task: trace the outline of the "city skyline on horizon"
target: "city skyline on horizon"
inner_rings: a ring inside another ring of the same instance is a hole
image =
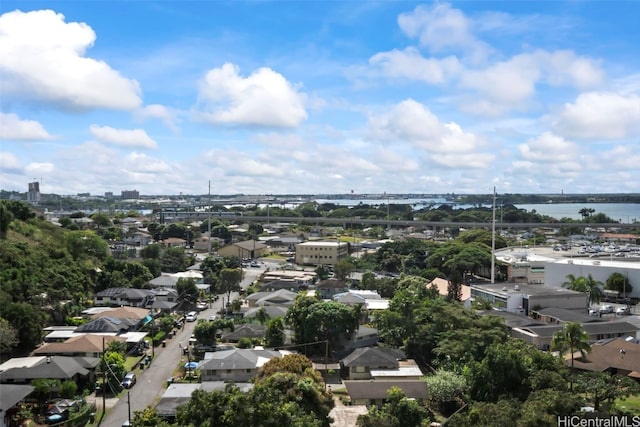
[[[122,3],[94,2],[90,8],[79,0],[29,1],[6,0],[0,18],[0,83],[4,89],[0,103],[0,188],[25,193],[28,182],[41,181],[43,194],[103,193],[137,189],[141,194],[207,194],[208,181],[213,195],[299,194],[491,194],[493,187],[506,194],[639,194],[640,134],[640,36],[634,16],[640,15],[640,2],[411,2],[180,2],[172,0]]]

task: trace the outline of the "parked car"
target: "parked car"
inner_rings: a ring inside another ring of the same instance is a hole
[[[629,315],[630,313],[630,309],[629,307],[621,306],[615,310],[616,315]]]
[[[588,314],[589,316],[594,317],[598,317],[600,316],[600,312],[598,310],[594,309],[589,309]]]
[[[599,310],[601,314],[606,314],[613,313],[614,311],[614,309],[612,305],[602,305]]]
[[[136,381],[136,377],[135,373],[131,372],[130,372],[125,375],[125,376],[121,384],[123,388],[128,389],[135,385]]]
[[[186,321],[189,322],[193,322],[197,320],[197,317],[198,315],[196,311],[190,311],[192,312],[188,312],[185,318]]]

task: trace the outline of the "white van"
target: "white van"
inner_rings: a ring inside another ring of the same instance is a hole
[[[193,322],[197,320],[197,316],[198,316],[196,311],[190,311],[192,312],[188,312],[185,318],[186,321],[189,322]]]

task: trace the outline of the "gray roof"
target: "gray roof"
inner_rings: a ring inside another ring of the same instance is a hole
[[[246,310],[243,314],[244,318],[253,318],[259,310],[264,309],[268,315],[270,319],[278,317],[284,317],[288,310],[288,306],[272,305],[266,305],[262,307],[252,307]]]
[[[17,404],[34,391],[35,387],[29,385],[7,384],[3,384],[0,388],[0,416],[4,416],[8,410]]]
[[[118,319],[111,317],[102,317],[86,323],[78,327],[74,332],[111,332],[118,333],[123,331],[127,331],[139,322],[131,319]]]
[[[617,333],[635,335],[638,328],[630,323],[625,321],[609,321],[605,322],[601,322],[581,324],[586,333],[590,335],[595,335]],[[533,326],[522,328],[542,337],[552,337],[554,333],[562,329],[564,325],[558,324],[553,325]]]
[[[328,279],[317,282],[316,289],[331,289],[338,288],[347,287],[346,283],[344,281],[336,279]]]
[[[0,373],[0,381],[5,382],[9,380],[16,381],[36,379],[56,379],[65,380],[70,379],[77,375],[86,376],[90,371],[83,367],[74,357],[58,356],[49,356],[51,357],[42,356],[42,360],[34,365],[27,367],[14,367]]]
[[[175,287],[179,278],[172,276],[163,274],[163,275],[157,277],[149,281],[149,285],[150,284],[155,287]]]
[[[512,328],[520,328],[532,326],[542,326],[546,323],[532,319],[527,316],[506,311],[491,309],[493,310],[483,310],[478,313],[484,316],[495,316],[503,318],[507,327]]]
[[[191,398],[192,393],[196,390],[202,390],[207,392],[218,391],[224,391],[229,384],[222,381],[205,381],[201,383],[182,383],[170,384],[155,407],[158,414],[163,417],[175,417],[178,407],[187,403]],[[234,383],[241,391],[246,393],[253,388],[253,384],[249,383]]]
[[[376,347],[364,347],[362,348],[358,348],[353,351],[347,356],[340,360],[342,365],[346,367],[357,366],[367,366],[371,367],[386,366],[395,366],[399,365],[399,360],[406,359],[406,355],[401,350],[388,348]]]
[[[552,307],[536,310],[536,312],[542,315],[552,317],[558,319],[559,321],[570,322],[588,323],[591,322],[601,322],[606,320],[601,318],[588,316],[584,313],[584,309],[579,311],[560,308]]]
[[[96,296],[99,297],[117,298],[136,299],[143,299],[148,296],[153,294],[150,290],[139,289],[135,288],[127,288],[118,287],[114,288],[109,288],[97,293]]]
[[[202,361],[200,365],[200,370],[211,370],[228,369],[235,370],[254,369],[258,367],[259,358],[268,359],[276,357],[281,358],[283,353],[273,350],[238,349],[232,350],[218,351],[210,353],[210,358]]]
[[[255,301],[257,305],[262,305],[270,303],[273,304],[291,304],[296,299],[297,293],[289,291],[285,289],[281,289],[276,291],[270,292],[258,292],[247,296],[246,300],[251,300]]]
[[[266,330],[265,326],[258,324],[242,324],[237,326],[236,326],[234,330],[226,333],[222,333],[222,341],[238,341],[242,338],[263,338]]]
[[[392,387],[398,387],[403,391],[407,398],[423,399],[427,399],[427,382],[420,380],[390,380],[386,379],[381,381],[371,380],[347,380],[343,381],[348,393],[352,399],[386,399],[388,390]]]

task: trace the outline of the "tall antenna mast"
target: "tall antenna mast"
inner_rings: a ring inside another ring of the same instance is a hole
[[[208,186],[208,235],[209,233],[208,240],[208,254],[210,257],[211,253],[211,184],[209,179]]]
[[[493,192],[493,200],[492,223],[492,237],[491,260],[491,283],[494,284],[495,282],[495,235],[496,213],[496,189],[494,185]]]

